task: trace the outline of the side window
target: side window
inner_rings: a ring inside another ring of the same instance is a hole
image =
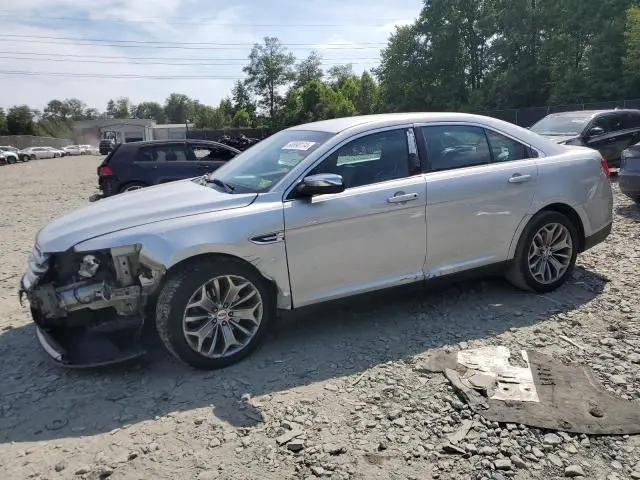
[[[490,130],[486,130],[487,136],[492,153],[493,162],[502,162],[520,160],[530,158],[529,149],[524,145],[501,134]]]
[[[152,161],[161,162],[166,162],[187,161],[187,156],[185,147],[182,145],[168,145],[166,146],[153,146],[140,148],[136,157],[136,162],[148,162]]]
[[[623,117],[623,129],[635,129],[640,128],[640,114],[632,113],[626,113]]]
[[[459,125],[433,126],[421,128],[427,147],[427,152],[432,171],[441,171],[474,166],[485,165],[491,163],[491,155],[484,129],[479,127]]]
[[[410,176],[410,168],[408,146],[406,129],[398,129],[372,134],[356,139],[342,147],[327,158],[311,172],[312,174],[327,173],[333,173],[341,175],[344,180],[346,188],[351,188],[402,178]]]
[[[231,151],[221,147],[215,147],[200,145],[192,145],[192,150],[195,156],[195,159],[199,161],[227,161],[234,157],[235,153]]]
[[[612,115],[607,115],[596,118],[594,121],[592,127],[599,127],[603,129],[605,134],[609,133],[621,128],[621,122]]]

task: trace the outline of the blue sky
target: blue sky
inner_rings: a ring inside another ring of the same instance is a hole
[[[127,95],[134,103],[148,100],[162,102],[172,92],[184,93],[207,104],[216,104],[229,93],[235,80],[240,78],[252,44],[261,41],[264,36],[275,36],[301,60],[314,48],[322,54],[327,68],[334,64],[353,63],[357,73],[376,65],[380,49],[386,42],[395,25],[408,23],[418,16],[422,0],[359,0],[325,0],[319,3],[288,0],[102,0],[91,2],[84,0],[0,0],[0,106],[6,108],[12,105],[25,103],[41,110],[51,98],[77,97],[92,107],[103,110],[108,99]],[[75,76],[30,76],[5,73],[9,71],[75,74]],[[151,76],[199,76],[224,78],[190,79],[179,78],[167,79],[144,78]],[[77,75],[106,75],[139,76],[143,78],[90,78]]]

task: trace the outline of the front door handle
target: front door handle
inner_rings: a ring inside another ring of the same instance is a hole
[[[527,174],[523,175],[515,173],[512,177],[509,178],[509,183],[515,183],[513,184],[523,183],[528,181],[531,179],[531,175]]]
[[[388,198],[388,202],[391,203],[403,203],[414,200],[418,199],[418,193],[412,193],[406,194],[402,193],[398,193],[393,196]]]

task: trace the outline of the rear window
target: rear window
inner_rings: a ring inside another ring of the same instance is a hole
[[[112,159],[114,155],[119,149],[121,146],[121,144],[116,144],[114,148],[109,152],[101,164],[103,166],[108,164]]]

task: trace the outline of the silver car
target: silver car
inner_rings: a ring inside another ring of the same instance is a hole
[[[519,288],[543,294],[560,287],[570,274],[578,254],[606,239],[612,227],[612,192],[606,166],[598,152],[584,147],[561,146],[525,129],[488,117],[451,113],[410,113],[340,118],[285,129],[250,148],[212,174],[135,191],[103,200],[51,222],[38,233],[21,286],[21,297],[28,297],[40,344],[58,363],[76,367],[98,365],[130,359],[144,353],[139,338],[144,321],[154,321],[163,343],[179,359],[197,368],[218,369],[242,359],[260,343],[278,312],[365,292],[462,273],[499,269]]]

